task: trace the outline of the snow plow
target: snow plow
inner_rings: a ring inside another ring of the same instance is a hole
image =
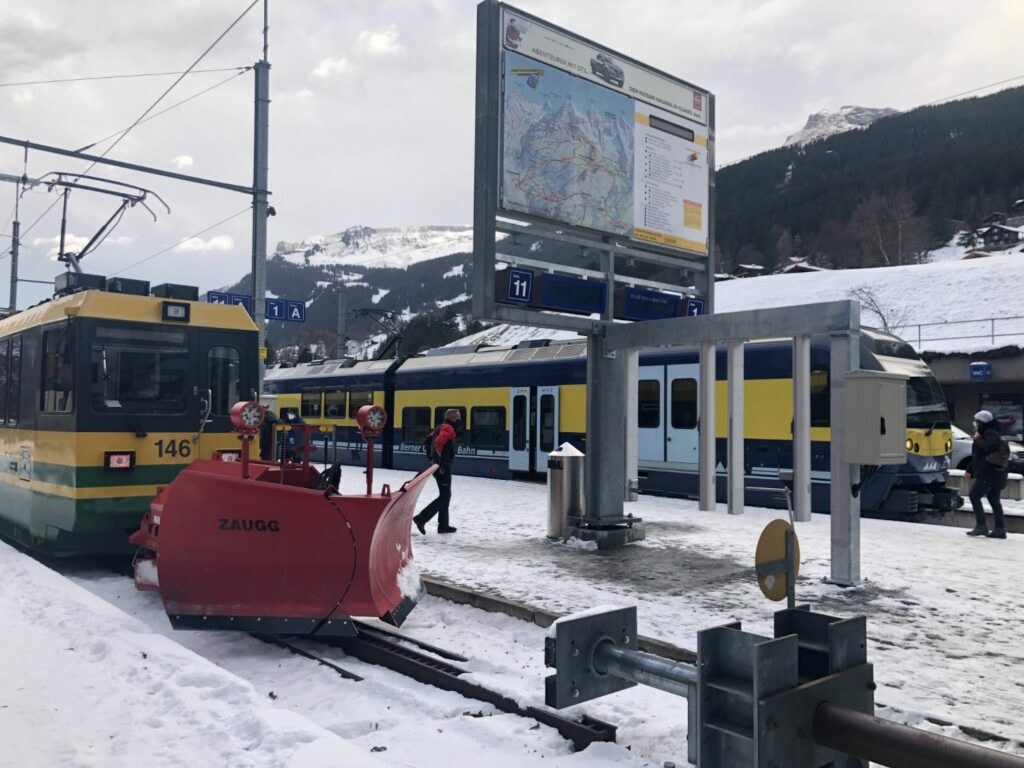
[[[415,604],[419,583],[412,561],[410,530],[416,500],[435,467],[428,468],[393,493],[387,484],[373,494],[373,442],[385,427],[388,415],[378,406],[362,406],[356,420],[367,443],[367,487],[364,495],[339,494],[340,465],[321,472],[309,464],[311,425],[291,425],[301,433],[301,462],[250,460],[250,448],[263,420],[263,407],[253,401],[235,404],[231,416],[242,450],[193,461],[153,499],[138,531],[129,540],[141,549],[135,560],[135,586],[141,590],[158,590],[173,627],[180,629],[228,629],[271,634],[330,636],[354,636],[353,617],[376,617],[399,627]]]

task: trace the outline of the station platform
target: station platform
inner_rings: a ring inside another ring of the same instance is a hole
[[[997,735],[994,747],[1024,755],[1024,644],[1019,638],[1024,606],[1018,583],[1024,568],[1024,535],[1011,534],[1007,540],[968,538],[963,528],[866,519],[862,521],[862,583],[847,589],[829,583],[830,549],[829,516],[815,514],[811,522],[796,525],[803,557],[796,598],[818,611],[845,617],[861,614],[868,616],[869,660],[874,663],[880,713],[915,724],[956,724],[944,733],[956,737]],[[716,512],[700,512],[695,501],[645,496],[625,508],[647,524],[647,539],[616,550],[600,551],[584,541],[552,542],[546,538],[546,488],[543,484],[454,477],[451,516],[457,534],[440,535],[428,525],[427,536],[413,535],[415,559],[424,575],[555,614],[567,614],[601,605],[638,605],[639,632],[685,649],[695,649],[697,631],[738,619],[748,631],[771,635],[773,612],[785,605],[768,601],[759,590],[752,572],[755,546],[763,526],[786,511],[751,508],[742,516],[729,516],[721,504]],[[377,469],[374,481],[399,486],[410,474]],[[342,491],[354,492],[365,482],[361,472],[346,470]],[[1022,515],[1024,503],[1009,501],[1006,511]],[[426,488],[419,506],[430,502],[434,489]]]

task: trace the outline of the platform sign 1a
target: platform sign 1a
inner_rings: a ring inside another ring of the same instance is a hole
[[[306,302],[275,298],[265,300],[265,315],[267,320],[277,320],[287,322],[305,322]],[[252,314],[252,297],[248,295],[214,291],[208,291],[206,297],[207,303],[233,305],[242,305],[251,316]]]
[[[713,236],[711,194],[714,172],[714,96],[707,91],[496,0],[484,0],[478,7],[477,74],[476,197],[474,227],[474,314],[481,318],[538,324],[538,314],[550,311],[535,300],[541,276],[557,274],[614,284],[616,289],[643,281],[652,291],[681,294],[687,290],[709,298],[712,287]],[[630,320],[680,316],[666,302],[648,312],[641,295],[630,297]],[[535,268],[530,300],[522,296],[526,281],[501,273],[499,262]],[[583,320],[565,324],[552,319],[549,327],[594,328]],[[611,307],[606,299],[604,321],[611,322]]]
[[[705,314],[705,304],[704,300],[691,297],[687,297],[685,305],[685,312],[686,316],[697,316]]]

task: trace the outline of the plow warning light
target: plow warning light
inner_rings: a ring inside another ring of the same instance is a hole
[[[386,412],[381,406],[373,405],[364,405],[358,411],[356,415],[357,423],[364,437],[375,437],[379,436],[386,426],[388,417]]]
[[[230,414],[231,422],[239,431],[252,432],[258,431],[264,420],[265,414],[265,407],[256,402],[252,401],[242,401],[235,404],[232,408]]]

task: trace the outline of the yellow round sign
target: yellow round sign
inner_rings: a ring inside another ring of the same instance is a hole
[[[786,557],[786,531],[793,531],[793,580],[799,575],[800,553],[799,543],[795,531],[787,520],[777,519],[770,522],[762,532],[756,548],[755,561],[758,571],[758,583],[764,595],[772,601],[781,601],[788,596],[786,573],[784,569],[769,568],[774,573],[760,574],[762,568],[771,564],[783,564]]]

